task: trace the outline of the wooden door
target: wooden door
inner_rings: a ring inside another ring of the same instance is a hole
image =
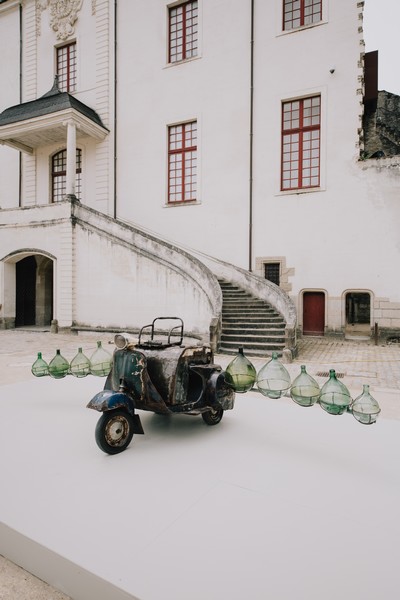
[[[322,292],[305,292],[303,295],[303,335],[310,335],[319,336],[324,335],[325,321],[325,294]]]

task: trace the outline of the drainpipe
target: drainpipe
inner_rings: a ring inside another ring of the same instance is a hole
[[[249,265],[248,270],[252,272],[253,252],[253,175],[253,124],[254,102],[254,17],[255,7],[254,0],[251,0],[251,36],[250,45],[251,43],[250,52],[250,122],[249,141],[250,145],[249,150],[249,257]]]
[[[114,125],[114,139],[113,143],[114,165],[113,172],[114,170],[114,180],[113,184],[114,188],[114,193],[113,216],[115,220],[117,217],[117,0],[114,0]]]
[[[22,13],[22,4],[20,1],[19,8],[19,65],[19,103],[22,104],[22,75],[23,53],[23,35],[22,28],[23,24]],[[19,152],[19,158],[18,191],[18,207],[22,207],[22,152]]]

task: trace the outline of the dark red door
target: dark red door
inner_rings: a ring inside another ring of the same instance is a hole
[[[325,317],[325,294],[322,292],[305,292],[303,295],[303,335],[324,335]]]

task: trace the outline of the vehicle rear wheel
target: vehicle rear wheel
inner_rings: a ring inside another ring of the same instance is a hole
[[[116,454],[125,450],[131,442],[134,431],[134,422],[132,416],[125,410],[117,409],[103,413],[96,425],[95,434],[95,439],[97,444],[101,450],[108,454]]]
[[[202,413],[202,417],[205,423],[210,426],[218,424],[221,420],[223,416],[224,410],[222,409],[210,409],[209,411],[205,412]]]

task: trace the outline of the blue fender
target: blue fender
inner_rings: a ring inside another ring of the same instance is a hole
[[[139,434],[144,434],[144,432],[139,415],[135,414],[134,404],[131,398],[127,395],[121,392],[117,392],[112,390],[103,390],[95,395],[90,401],[86,407],[97,410],[100,412],[104,412],[122,408],[126,410],[132,417],[132,425],[134,433]]]
[[[131,415],[135,415],[135,409],[133,401],[129,396],[119,391],[107,390],[103,390],[94,396],[87,405],[87,408],[95,409],[100,412],[103,412],[120,408],[125,408]]]

